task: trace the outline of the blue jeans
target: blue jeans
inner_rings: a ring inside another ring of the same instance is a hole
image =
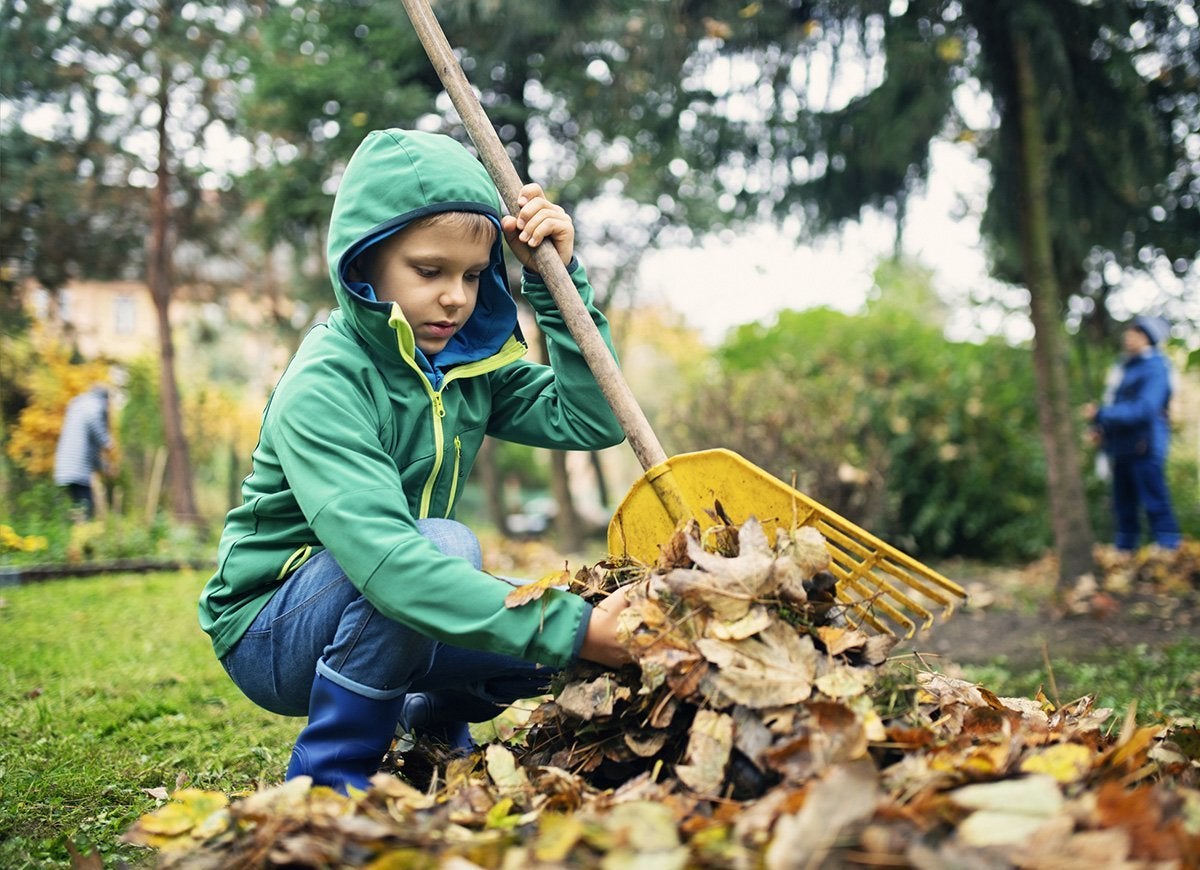
[[[308,561],[283,583],[222,663],[235,684],[257,705],[281,715],[307,716],[310,693],[316,673],[363,697],[383,700],[414,692],[436,694],[439,709],[448,721],[484,721],[495,716],[505,704],[544,693],[554,670],[504,655],[445,645],[383,615],[354,587],[327,549]],[[483,560],[477,537],[465,526],[450,519],[418,520],[418,529],[446,555],[463,557],[480,569]]]
[[[1140,515],[1144,510],[1152,538],[1157,545],[1167,549],[1175,549],[1180,546],[1182,535],[1173,510],[1165,478],[1164,458],[1150,455],[1118,458],[1112,461],[1112,494],[1116,528],[1115,545],[1118,549],[1132,551],[1140,545],[1142,537]]]

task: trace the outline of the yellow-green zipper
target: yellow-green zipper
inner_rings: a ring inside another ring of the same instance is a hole
[[[454,439],[455,457],[452,481],[446,511],[447,515],[452,511],[457,492],[457,487],[461,465],[462,449],[462,445],[461,438],[456,435]]]
[[[423,488],[418,517],[428,518],[433,491],[444,461],[445,438],[442,423],[446,413],[442,395],[447,386],[454,380],[488,372],[521,358],[526,352],[526,346],[514,337],[510,337],[498,352],[485,359],[461,365],[450,370],[443,379],[441,390],[435,390],[414,358],[415,341],[410,327],[404,319],[398,304],[394,303],[388,324],[396,330],[398,348],[402,358],[418,375],[430,399],[431,404],[435,452],[433,468]],[[456,497],[458,473],[461,461],[461,439],[456,435],[454,440],[455,448],[454,476],[445,513],[449,513]]]

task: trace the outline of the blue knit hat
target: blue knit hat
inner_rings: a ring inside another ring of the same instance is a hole
[[[1169,336],[1169,325],[1164,318],[1142,315],[1134,318],[1131,325],[1144,333],[1152,345],[1159,345]]]

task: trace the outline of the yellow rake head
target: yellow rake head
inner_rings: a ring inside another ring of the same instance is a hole
[[[729,450],[720,448],[676,455],[648,471],[627,493],[609,525],[607,546],[614,555],[628,555],[650,565],[657,560],[660,546],[669,540],[678,525],[661,500],[659,478],[670,475],[670,489],[678,494],[687,515],[694,517],[704,531],[721,523],[708,512],[718,500],[724,514],[739,525],[753,515],[763,524],[773,542],[775,529],[812,526],[824,536],[832,559],[830,570],[837,579],[836,596],[851,624],[881,633],[911,635],[932,625],[939,614],[944,620],[967,595],[957,584],[881,540]]]

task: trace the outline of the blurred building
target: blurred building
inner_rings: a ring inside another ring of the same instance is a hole
[[[243,289],[222,289],[217,295],[209,285],[201,288],[178,287],[170,306],[170,317],[180,379],[211,376],[214,371],[236,372],[236,379],[247,386],[253,402],[267,395],[312,318],[305,307],[275,295],[260,296]],[[126,363],[141,357],[156,357],[160,354],[158,316],[146,284],[135,280],[96,281],[74,281],[53,292],[31,283],[22,292],[24,307],[34,321],[86,359]]]

